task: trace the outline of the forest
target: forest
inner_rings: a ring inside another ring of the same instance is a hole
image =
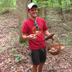
[[[53,43],[54,45],[59,43],[64,45],[65,47],[65,49],[61,51],[58,55],[51,55],[51,54],[47,52],[47,58],[43,68],[42,72],[72,72],[72,0],[0,0],[0,65],[2,72],[31,72],[31,68],[29,52],[29,45],[28,40],[24,40],[22,37],[22,32],[21,34],[22,28],[22,26],[25,20],[26,21],[29,17],[29,15],[27,11],[27,5],[32,2],[36,4],[38,7],[38,16],[44,19],[48,27],[48,31],[51,33],[55,34],[54,36],[59,39],[55,39],[54,43]],[[51,39],[46,41],[44,42],[46,42],[46,46],[51,45]]]

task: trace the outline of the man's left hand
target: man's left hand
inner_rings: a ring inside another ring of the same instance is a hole
[[[51,39],[54,41],[55,39],[54,35]]]

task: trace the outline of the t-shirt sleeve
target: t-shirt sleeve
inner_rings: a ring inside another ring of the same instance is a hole
[[[47,30],[48,28],[44,19],[43,20],[43,30]]]
[[[22,33],[28,33],[28,29],[27,24],[25,21],[22,28]]]

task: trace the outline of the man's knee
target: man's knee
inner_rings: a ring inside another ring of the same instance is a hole
[[[37,69],[37,66],[39,65],[33,65],[33,68]]]

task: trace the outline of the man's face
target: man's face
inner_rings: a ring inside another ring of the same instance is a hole
[[[36,18],[37,16],[37,14],[38,12],[36,7],[32,7],[34,8],[31,8],[28,12],[32,18]]]

